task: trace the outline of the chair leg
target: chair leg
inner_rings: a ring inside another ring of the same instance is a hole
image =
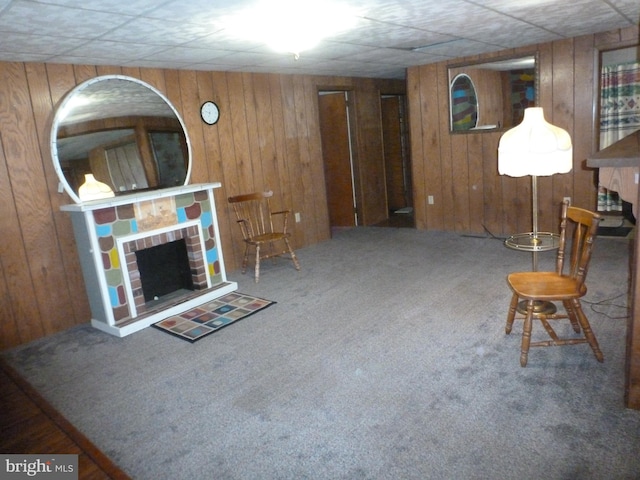
[[[295,267],[298,272],[300,269],[300,265],[296,256],[292,248],[291,247],[289,242],[287,238],[284,239],[288,250],[290,254]]]
[[[248,263],[249,248],[249,244],[245,244],[245,248],[243,260],[242,265],[242,274],[245,274],[246,272],[247,267]]]
[[[573,299],[572,301],[574,309],[583,332],[596,358],[600,362],[604,361],[603,355],[599,347],[597,340],[583,311],[581,307],[580,301],[577,299]]]
[[[575,333],[580,333],[580,327],[577,316],[576,311],[571,301],[572,300],[564,300],[563,304]]]
[[[518,296],[514,293],[509,307],[507,320],[505,330],[506,335],[511,333],[516,311],[518,300]]]
[[[259,283],[260,265],[260,245],[256,245],[255,266],[255,283]]]
[[[521,348],[521,352],[520,361],[521,367],[526,367],[528,359],[528,352],[530,347],[532,326],[534,304],[534,300],[528,300],[527,305],[527,313],[524,321],[522,339]]]
[[[276,264],[276,259],[277,255],[274,255],[273,242],[268,242],[268,244],[267,244],[269,249],[268,253],[268,257],[272,258],[272,263],[275,264]]]

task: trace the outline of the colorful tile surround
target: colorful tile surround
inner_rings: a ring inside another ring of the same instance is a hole
[[[215,240],[214,214],[206,191],[201,191],[174,195],[169,202],[166,198],[109,207],[93,211],[95,230],[99,246],[112,310],[116,322],[131,316],[126,294],[123,272],[120,262],[117,239],[173,225],[179,230],[179,225],[186,222],[199,221],[204,238],[206,266],[211,279],[211,284],[215,285],[223,281],[220,266],[219,252]]]

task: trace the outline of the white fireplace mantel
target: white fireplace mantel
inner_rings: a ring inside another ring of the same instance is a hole
[[[59,208],[64,211],[75,212],[82,212],[95,210],[110,207],[169,197],[173,197],[180,194],[197,192],[216,189],[222,187],[220,182],[185,185],[180,186],[155,190],[135,191],[119,196],[73,204],[63,205]]]
[[[91,322],[94,327],[111,334],[122,337],[138,331],[164,319],[213,300],[237,289],[237,283],[227,281],[219,234],[213,190],[220,187],[220,183],[188,185],[158,190],[136,192],[110,198],[61,206],[62,210],[70,213],[92,315]],[[195,290],[172,296],[171,300],[150,305],[144,303],[139,273],[133,251],[171,241],[177,238],[187,240],[190,268],[194,276]]]

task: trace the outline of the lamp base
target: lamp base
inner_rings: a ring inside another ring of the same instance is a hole
[[[557,307],[551,302],[536,300],[538,301],[534,301],[534,305],[533,312],[534,316],[539,315],[551,315],[557,313]],[[516,310],[523,315],[527,315],[527,305],[528,301],[524,300],[518,303]]]

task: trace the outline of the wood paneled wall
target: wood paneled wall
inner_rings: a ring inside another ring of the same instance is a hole
[[[56,105],[71,88],[83,81],[101,74],[125,74],[144,80],[164,92],[180,112],[189,131],[194,157],[192,182],[220,181],[224,187],[216,191],[217,210],[227,270],[235,270],[240,263],[239,235],[225,200],[228,195],[260,189],[273,189],[280,205],[301,213],[302,223],[292,225],[294,247],[298,248],[330,238],[317,110],[317,90],[349,89],[354,100],[358,195],[362,224],[369,225],[387,218],[379,100],[380,94],[403,94],[404,82],[352,78],[171,70],[28,63],[0,63],[0,349],[5,349],[88,321],[90,314],[69,217],[59,209],[70,198],[58,192],[58,182],[49,154],[49,133]],[[409,68],[407,82],[410,122],[416,228],[506,235],[530,230],[530,181],[497,175],[497,146],[500,133],[448,134],[447,62]],[[581,37],[511,51],[516,54],[538,50],[540,61],[540,100],[549,121],[568,130],[574,142],[574,170],[567,174],[540,179],[540,229],[555,230],[562,196],[572,196],[574,204],[591,208],[596,205],[594,172],[583,168],[583,161],[595,146],[593,120],[596,50],[639,43],[637,27],[597,35]],[[209,128],[201,123],[198,110],[203,100],[216,100],[223,116],[217,125]],[[434,205],[427,204],[428,195],[434,196]],[[472,58],[490,59],[493,55]]]
[[[414,204],[417,228],[492,234],[502,236],[531,230],[531,181],[529,177],[515,178],[499,175],[497,169],[497,149],[501,132],[449,134],[449,125],[447,68],[449,64],[489,59],[507,54],[521,55],[537,51],[539,55],[539,100],[548,121],[567,130],[573,139],[574,163],[572,173],[538,178],[539,212],[540,230],[557,231],[561,200],[568,195],[575,205],[594,210],[596,202],[596,172],[583,166],[586,158],[595,149],[594,96],[599,86],[594,73],[598,66],[598,50],[611,49],[638,43],[638,28],[632,27],[602,34],[585,36],[485,55],[409,68],[407,81],[414,187]],[[429,205],[427,199],[432,194],[435,203]]]
[[[69,216],[59,206],[70,202],[68,195],[58,193],[58,180],[52,164],[49,147],[50,130],[56,106],[67,92],[82,81],[104,74],[123,74],[141,79],[163,92],[180,112],[189,133],[193,155],[192,183],[220,181],[223,187],[215,191],[224,257],[228,272],[238,268],[242,251],[240,236],[226,201],[227,196],[256,190],[271,189],[276,193],[276,207],[287,207],[301,214],[301,223],[291,223],[294,247],[298,248],[326,240],[330,237],[317,109],[318,89],[338,88],[352,91],[355,100],[356,138],[361,204],[364,222],[375,223],[387,217],[384,199],[384,169],[380,115],[380,94],[405,92],[405,82],[353,78],[172,70],[28,63],[0,63],[0,274],[0,349],[6,349],[89,321],[90,313]],[[207,126],[200,120],[199,107],[206,100],[215,100],[220,107],[221,119],[215,126]]]

